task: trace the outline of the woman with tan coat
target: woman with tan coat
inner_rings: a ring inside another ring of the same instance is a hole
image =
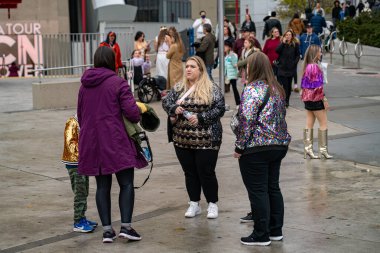
[[[170,48],[166,55],[166,56],[169,60],[168,72],[167,85],[167,89],[169,89],[173,88],[175,84],[181,81],[183,77],[183,68],[182,59],[184,52],[184,47],[181,39],[179,35],[179,34],[174,27],[170,27],[169,29],[169,33],[166,37],[166,41],[168,42]]]
[[[295,13],[292,19],[289,23],[288,25],[288,29],[291,29],[294,33],[298,39],[303,32],[305,28],[304,25],[303,21],[299,18],[299,14],[297,13]]]

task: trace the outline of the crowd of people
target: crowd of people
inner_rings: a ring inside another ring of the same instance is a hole
[[[312,22],[304,23],[296,13],[284,33],[274,11],[265,23],[263,36],[265,43],[262,48],[256,37],[256,27],[250,15],[246,15],[240,29],[240,37],[236,37],[236,28],[226,17],[223,24],[224,62],[225,69],[226,85],[232,86],[237,113],[236,139],[233,152],[240,168],[241,174],[250,202],[250,211],[240,222],[254,222],[253,232],[240,240],[243,245],[270,245],[272,241],[281,241],[283,237],[284,203],[279,184],[281,161],[286,155],[291,138],[287,130],[286,115],[292,89],[292,80],[297,85],[297,63],[303,59],[300,99],[304,102],[306,114],[306,126],[304,130],[304,158],[333,158],[328,152],[327,137],[327,110],[329,106],[325,93],[325,79],[321,64],[321,47]],[[129,125],[138,123],[147,110],[147,105],[136,101],[127,81],[118,75],[118,70],[122,67],[120,49],[114,32],[109,32],[105,41],[101,43],[94,56],[94,68],[86,70],[82,77],[78,98],[77,114],[66,122],[64,149],[62,159],[68,170],[74,194],[74,232],[92,232],[98,224],[86,218],[88,187],[88,176],[96,176],[96,203],[103,230],[103,243],[112,243],[116,237],[111,218],[111,193],[112,177],[114,173],[120,187],[119,200],[121,223],[119,237],[137,241],[143,238],[132,226],[132,217],[134,205],[134,169],[144,168],[149,161],[139,151],[138,144],[126,129]],[[192,218],[202,213],[200,202],[203,193],[208,204],[207,219],[216,219],[219,215],[218,200],[218,185],[216,167],[223,136],[221,120],[225,112],[225,98],[219,84],[215,83],[212,77],[212,70],[215,64],[214,50],[216,42],[211,23],[203,10],[193,26],[196,32],[196,55],[187,58],[183,67],[182,58],[186,50],[176,27],[162,27],[154,41],[154,49],[157,53],[156,64],[156,74],[167,78],[166,93],[161,104],[167,115],[168,142],[173,142],[175,153],[184,173],[189,202],[185,217]],[[134,66],[141,67],[142,74],[150,73],[150,61],[149,56],[151,41],[146,41],[144,33],[139,31],[135,37],[134,51],[131,56]],[[313,129],[316,118],[319,123],[318,135],[319,151],[318,157],[313,151]],[[310,21],[326,14],[318,4],[310,14]],[[242,90],[237,89],[240,77]]]

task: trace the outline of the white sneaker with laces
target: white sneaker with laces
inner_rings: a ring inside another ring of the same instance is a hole
[[[201,208],[198,202],[196,202],[190,201],[189,203],[189,207],[186,212],[185,215],[185,217],[190,218],[192,218],[196,216],[197,215],[201,214]]]
[[[208,211],[207,218],[210,219],[214,219],[218,217],[218,206],[214,203],[210,202],[207,210]]]

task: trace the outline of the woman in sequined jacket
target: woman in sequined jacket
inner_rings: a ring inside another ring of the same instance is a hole
[[[242,95],[239,111],[239,122],[235,145],[235,152],[234,157],[239,159],[239,164],[242,177],[248,193],[254,220],[254,229],[251,235],[241,238],[241,243],[247,245],[269,245],[272,240],[282,240],[282,231],[284,212],[284,206],[283,199],[279,185],[279,178],[281,162],[286,155],[291,138],[287,130],[287,125],[285,119],[286,112],[285,105],[285,94],[284,90],[275,78],[268,57],[263,53],[257,52],[248,59],[248,83],[245,88]]]
[[[219,87],[210,81],[203,61],[199,56],[194,56],[187,59],[185,67],[185,74],[182,82],[176,84],[163,101],[163,108],[169,115],[168,128],[172,127],[172,132],[168,138],[173,140],[176,154],[185,174],[186,187],[190,199],[189,206],[184,216],[190,218],[202,213],[199,203],[201,196],[201,190],[203,190],[208,206],[208,213],[207,218],[213,219],[218,217],[218,208],[216,204],[218,200],[218,184],[215,172],[219,149],[222,141],[222,127],[220,119],[224,114],[225,110],[225,104],[224,97]]]
[[[320,45],[310,45],[306,52],[304,61],[303,74],[301,82],[301,99],[304,103],[306,111],[306,127],[304,130],[304,159],[308,156],[312,159],[321,158],[323,157],[329,159],[333,157],[328,153],[327,134],[327,111],[329,107],[328,101],[325,95],[323,73],[321,67],[318,65],[321,59],[322,54]],[[319,157],[316,156],[313,152],[313,128],[316,118],[319,123],[318,135]]]

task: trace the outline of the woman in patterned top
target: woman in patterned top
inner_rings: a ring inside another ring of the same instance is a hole
[[[254,222],[254,230],[251,235],[241,238],[241,243],[247,245],[269,245],[272,240],[283,240],[282,230],[284,211],[284,206],[283,199],[279,185],[279,178],[281,161],[286,155],[291,138],[287,130],[287,125],[285,119],[285,94],[284,90],[277,81],[273,73],[271,65],[267,56],[264,53],[258,52],[248,58],[248,83],[245,88],[242,95],[239,111],[239,122],[235,145],[235,152],[234,157],[239,159],[239,164],[243,181],[247,189],[253,214]]]
[[[218,154],[222,139],[222,127],[220,119],[224,114],[225,110],[225,104],[224,97],[219,87],[210,81],[203,60],[197,56],[187,58],[185,69],[185,74],[182,82],[176,84],[169,92],[167,96],[163,101],[163,108],[168,113],[173,130],[169,139],[172,138],[176,154],[185,174],[186,187],[190,199],[189,206],[184,216],[190,218],[202,213],[199,203],[202,189],[208,204],[208,213],[207,218],[214,219],[218,217],[218,208],[216,204],[218,200],[218,185],[215,170]]]

